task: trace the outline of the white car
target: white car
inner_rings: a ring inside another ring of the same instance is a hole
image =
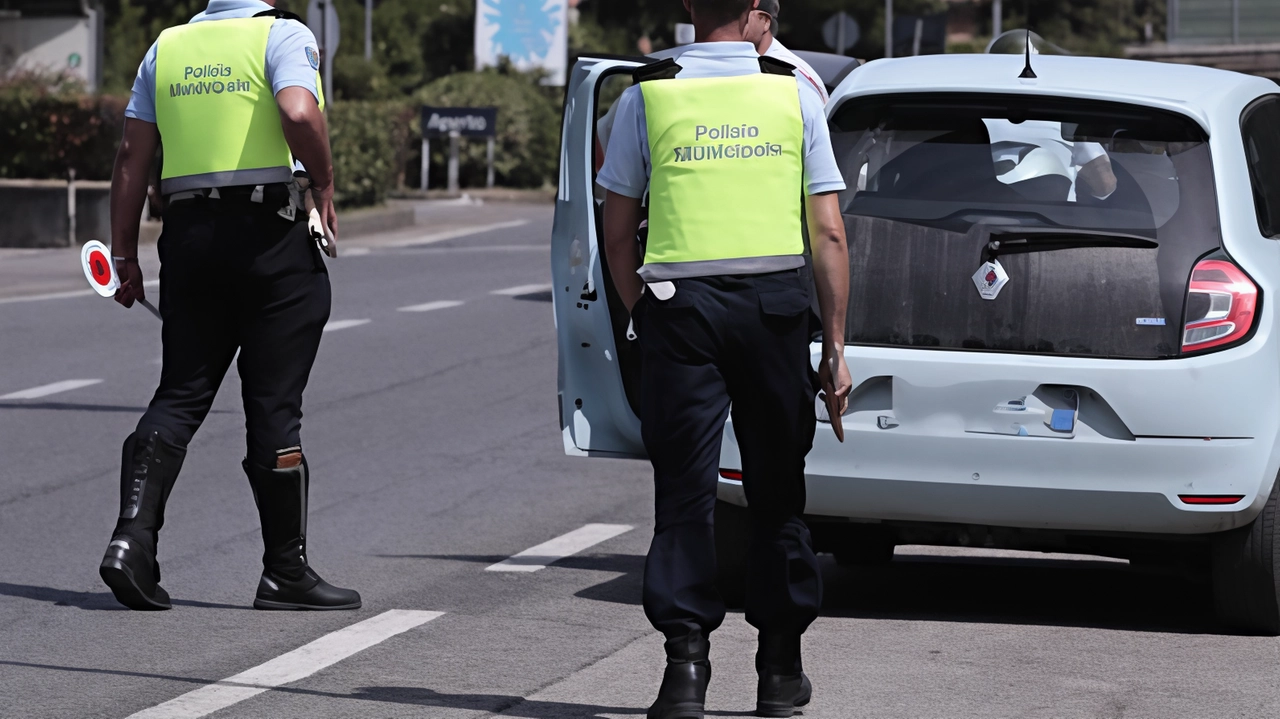
[[[1234,630],[1280,634],[1277,474],[1280,469],[1280,328],[1271,297],[1280,279],[1280,86],[1260,78],[1200,67],[1098,58],[1035,56],[1027,73],[1023,56],[947,55],[873,61],[853,70],[842,62],[813,63],[833,86],[827,111],[836,153],[849,188],[840,198],[848,233],[851,279],[845,354],[855,382],[842,445],[821,421],[807,464],[807,511],[817,548],[845,561],[889,561],[895,544],[948,544],[1101,554],[1154,562],[1186,561],[1211,573],[1218,618]],[[565,450],[583,456],[645,457],[635,406],[639,355],[600,251],[601,189],[593,183],[603,143],[596,123],[629,80],[635,61],[583,58],[574,69],[566,105],[552,255],[559,350],[559,401]],[[738,450],[730,424],[724,436],[717,522],[720,560],[727,575],[741,567],[742,495]]]

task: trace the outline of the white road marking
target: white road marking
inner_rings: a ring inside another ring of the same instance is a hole
[[[78,290],[57,292],[5,298],[0,298],[0,305],[6,304],[61,299],[85,296],[91,296],[96,295],[96,291],[92,289]],[[159,280],[144,281],[144,287],[150,288],[159,286]]]
[[[15,400],[40,398],[97,384],[104,381],[101,379],[77,379],[73,380],[66,380],[32,388],[0,396],[0,400]]]
[[[402,307],[398,308],[398,311],[405,312],[425,312],[456,307],[463,305],[464,301],[445,300],[440,301],[435,301],[421,304]]]
[[[326,635],[310,643],[219,682],[201,687],[163,703],[131,715],[128,719],[198,719],[280,686],[301,680],[344,659],[441,616],[443,612],[408,610],[390,610],[376,616]]]
[[[501,562],[486,567],[486,571],[525,572],[535,572],[560,559],[576,554],[602,542],[624,533],[634,528],[629,525],[603,524],[587,524],[587,525],[544,543],[525,550]]]
[[[467,236],[523,226],[530,223],[529,219],[518,220],[466,227],[436,233],[396,240],[372,243],[370,245],[382,248],[401,248],[436,243]]]
[[[325,325],[322,332],[331,332],[363,325],[371,322],[371,319],[350,319],[346,320],[332,320]]]
[[[509,296],[516,296],[551,290],[552,285],[548,284],[529,284],[491,291],[490,294],[494,295]]]

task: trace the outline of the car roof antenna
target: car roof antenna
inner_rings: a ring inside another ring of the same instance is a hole
[[[1032,68],[1031,63],[1031,32],[1028,26],[1026,32],[1025,55],[1025,65],[1023,70],[1019,77],[1021,79],[1035,79],[1038,77]]]

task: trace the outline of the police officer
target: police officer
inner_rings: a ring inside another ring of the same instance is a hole
[[[804,462],[815,432],[815,388],[809,350],[810,297],[801,219],[806,213],[824,338],[819,382],[835,404],[846,402],[851,383],[843,357],[844,318],[848,292],[848,257],[836,193],[845,187],[834,157],[819,95],[800,86],[791,66],[759,56],[746,37],[755,0],[685,0],[699,39],[676,58],[638,68],[635,85],[622,94],[608,152],[597,181],[606,189],[604,230],[609,271],[632,318],[642,352],[640,404],[642,435],[655,475],[655,532],[645,566],[643,600],[647,617],[666,637],[667,664],[658,698],[648,711],[650,719],[701,718],[710,674],[708,637],[724,619],[725,607],[716,589],[713,518],[723,426],[731,412],[743,462],[743,479],[751,520],[745,619],[759,630],[757,714],[789,717],[810,699],[811,687],[801,668],[800,639],[821,605],[821,581],[808,529],[800,518],[805,505]],[[648,188],[648,241],[641,256],[635,238]]]
[[[143,277],[137,262],[138,225],[147,189],[148,168],[161,139],[165,145],[160,189],[165,198],[164,229],[159,242],[163,361],[161,381],[147,410],[123,446],[120,516],[99,572],[120,603],[137,610],[169,609],[171,600],[161,585],[156,543],[165,508],[190,442],[209,410],[222,379],[237,355],[246,420],[247,454],[242,464],[258,506],[265,551],[254,607],[261,609],[354,609],[362,605],[358,592],[329,585],[310,568],[305,551],[309,468],[300,443],[301,399],[330,310],[330,285],[323,258],[311,238],[294,174],[294,158],[309,172],[312,198],[325,226],[336,236],[332,166],[318,78],[319,55],[313,35],[296,17],[274,10],[274,0],[210,0],[207,10],[185,25],[165,30],[142,62],[133,90],[113,176],[111,215],[114,259],[122,284],[115,299],[128,308],[144,296]]]

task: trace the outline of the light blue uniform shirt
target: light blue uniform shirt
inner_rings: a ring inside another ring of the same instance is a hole
[[[318,98],[317,79],[317,67],[311,64],[311,57],[319,57],[315,37],[306,26],[296,21],[277,20],[270,29],[265,60],[265,72],[275,94],[288,87],[304,87]],[[155,93],[156,63],[157,46],[153,43],[140,66],[125,113],[127,117],[156,124]],[[259,0],[210,0],[208,8],[194,17],[190,22],[198,22],[251,17],[274,8]]]
[[[651,163],[643,95],[638,85],[626,89],[618,101],[617,112],[602,168],[597,176],[597,182],[607,190],[633,198],[643,197],[651,172]],[[834,156],[822,101],[815,91],[803,89],[796,83],[804,125],[804,166],[807,194],[811,195],[844,190],[845,184]],[[745,42],[694,43],[675,59],[682,69],[677,78],[730,77],[760,72],[759,55],[752,44]]]

